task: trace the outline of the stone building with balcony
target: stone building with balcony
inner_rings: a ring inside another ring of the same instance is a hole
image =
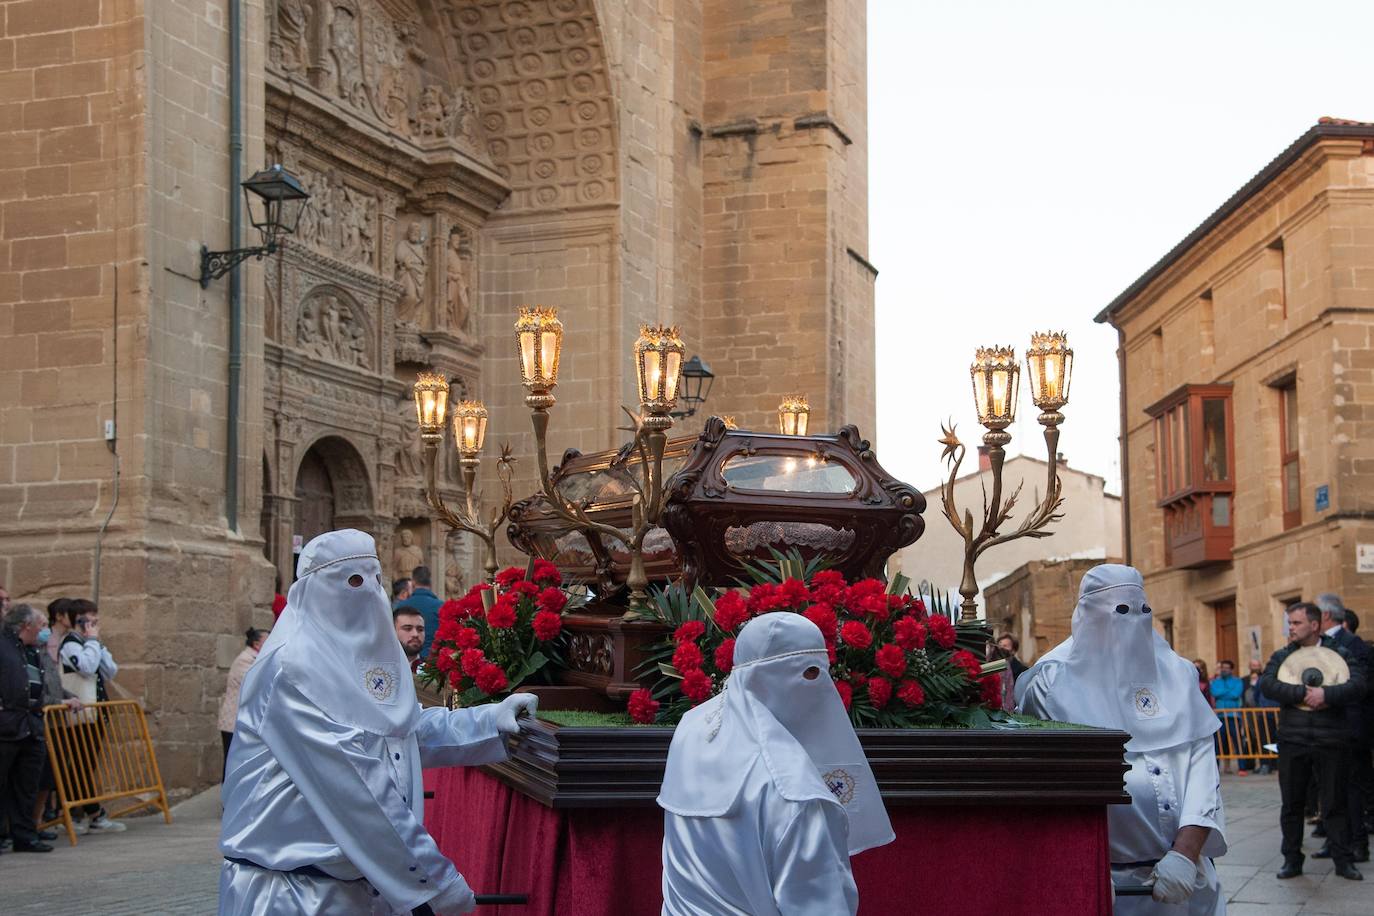
[[[1291,602],[1335,590],[1357,611],[1374,610],[1374,481],[1374,124],[1322,118],[1097,315],[1119,331],[1125,559],[1143,572],[1158,625],[1181,654],[1207,660],[1264,658],[1286,639],[1281,611]]]

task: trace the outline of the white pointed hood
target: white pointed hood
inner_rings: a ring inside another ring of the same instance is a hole
[[[1048,653],[1017,681],[1016,692],[1019,705],[1036,678],[1052,666],[1059,666],[1051,686],[1042,692],[1041,705],[1056,720],[1128,731],[1132,736],[1125,749],[1134,752],[1161,750],[1213,734],[1219,727],[1219,720],[1198,689],[1196,668],[1178,655],[1153,628],[1153,617],[1138,570],[1128,566],[1104,563],[1088,571],[1082,580],[1078,602],[1073,615],[1071,637]]]
[[[752,767],[764,764],[780,794],[790,801],[820,800],[842,806],[848,817],[848,850],[851,855],[892,841],[895,837],[872,772],[828,672],[828,658],[823,636],[811,621],[793,612],[764,613],[747,624],[736,641],[733,668],[723,692],[689,712],[675,730],[658,804],[679,816],[717,817],[731,810]],[[815,666],[820,674],[810,681],[802,675]]]
[[[414,732],[419,713],[413,679],[395,631],[373,537],[363,532],[347,529],[322,534],[306,544],[297,564],[297,581],[291,586],[283,612],[261,650],[255,669],[266,670],[262,662],[275,653],[284,676],[333,721],[382,736],[401,737]]]

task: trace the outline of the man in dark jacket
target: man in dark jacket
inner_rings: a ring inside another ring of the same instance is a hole
[[[425,566],[415,567],[412,573],[413,591],[404,603],[418,610],[423,618],[425,626],[425,635],[419,658],[426,659],[433,639],[438,630],[439,618],[439,609],[443,602],[432,590],[431,570]]]
[[[1366,827],[1364,813],[1369,795],[1374,789],[1374,760],[1371,756],[1371,705],[1374,701],[1367,690],[1363,701],[1349,704],[1345,709],[1350,738],[1351,767],[1348,782],[1348,841],[1356,862],[1369,862],[1369,833]],[[1345,625],[1350,613],[1336,593],[1325,593],[1317,597],[1316,602],[1322,613],[1321,626],[1324,633],[1337,646],[1346,651],[1364,667],[1368,678],[1371,672],[1370,646]],[[1323,847],[1314,858],[1330,858],[1329,847]]]
[[[28,605],[20,604],[6,612],[0,625],[0,819],[8,820],[13,851],[18,852],[51,852],[53,847],[40,839],[33,819],[45,754],[42,709],[44,683],[33,648],[45,623],[44,617]]]
[[[1280,819],[1284,864],[1276,876],[1282,880],[1302,874],[1303,815],[1310,777],[1315,772],[1330,852],[1337,876],[1350,880],[1363,880],[1354,864],[1347,826],[1350,755],[1346,706],[1362,701],[1367,687],[1362,663],[1320,632],[1321,609],[1307,602],[1292,605],[1287,612],[1290,644],[1272,654],[1261,680],[1261,692],[1281,703],[1278,728],[1279,774],[1282,803]],[[1320,645],[1340,654],[1350,669],[1350,679],[1343,684],[1323,687],[1283,683],[1278,680],[1279,667],[1298,648]]]

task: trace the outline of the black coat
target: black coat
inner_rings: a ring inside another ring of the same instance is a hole
[[[8,633],[0,632],[0,741],[15,741],[43,735],[41,678],[32,683],[29,672],[30,662],[28,648],[16,637]]]
[[[1293,642],[1271,655],[1260,682],[1260,690],[1267,696],[1281,704],[1278,720],[1278,738],[1280,745],[1286,743],[1310,746],[1347,746],[1352,742],[1347,707],[1360,707],[1366,692],[1366,673],[1362,661],[1328,637],[1322,636],[1320,644],[1337,652],[1343,657],[1350,669],[1350,678],[1346,683],[1325,688],[1326,705],[1320,710],[1305,710],[1298,708],[1305,696],[1305,686],[1283,683],[1278,680],[1278,668],[1299,646]]]
[[[1367,746],[1374,737],[1374,693],[1371,689],[1370,679],[1374,676],[1374,651],[1364,640],[1342,628],[1332,638],[1336,645],[1345,650],[1363,666],[1366,674],[1366,692],[1363,701],[1357,704],[1350,704],[1347,708],[1347,714],[1352,740],[1363,746]]]

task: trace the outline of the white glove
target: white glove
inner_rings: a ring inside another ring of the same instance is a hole
[[[511,735],[517,734],[519,730],[518,717],[522,711],[532,717],[536,714],[538,700],[535,695],[528,693],[514,693],[502,700],[496,707],[495,721],[498,731]]]
[[[1152,896],[1154,901],[1169,904],[1180,904],[1186,902],[1195,890],[1199,869],[1198,864],[1177,851],[1171,850],[1156,864],[1151,876],[1153,887]]]
[[[473,912],[476,907],[475,895],[461,874],[455,874],[455,880],[450,883],[438,894],[426,901],[437,916],[454,916]]]

